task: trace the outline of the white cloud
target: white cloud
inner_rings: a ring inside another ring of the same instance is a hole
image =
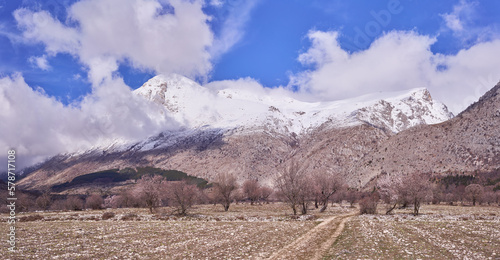
[[[48,62],[47,60],[47,56],[45,55],[43,55],[38,57],[34,56],[33,56],[29,58],[29,62],[42,70],[49,70],[51,67]]]
[[[64,52],[72,54],[76,54],[80,46],[78,33],[76,29],[65,26],[55,19],[46,11],[34,12],[24,8],[15,10],[13,14],[18,24],[18,27],[23,31],[22,38],[26,43],[41,42],[45,44],[46,52],[50,55],[54,55],[58,53]]]
[[[91,79],[94,85],[109,77],[116,70],[119,63],[127,60],[134,68],[161,73],[178,73],[192,77],[201,76],[206,76],[212,67],[210,60],[211,56],[208,50],[213,44],[213,35],[208,24],[209,18],[202,10],[203,3],[199,1],[170,0],[164,7],[160,2],[153,0],[89,0],[78,2],[69,7],[68,12],[69,19],[65,25],[45,11],[35,12],[25,9],[19,9],[14,12],[14,16],[19,26],[23,31],[24,41],[44,43],[48,55],[54,55],[62,52],[76,55],[82,63],[89,67]]]
[[[165,115],[166,111],[158,106],[132,94],[131,90],[125,85],[121,79],[114,79],[106,83],[107,88],[100,88],[92,95],[87,97],[77,106],[66,106],[42,92],[34,90],[25,83],[23,78],[20,74],[9,77],[0,78],[0,132],[0,148],[4,150],[14,148],[20,154],[18,167],[27,166],[59,153],[71,152],[88,149],[98,144],[111,144],[117,139],[132,141],[140,140],[164,130],[173,129],[178,126]]]
[[[333,100],[347,98],[369,93],[384,91],[391,91],[424,87],[428,88],[435,98],[445,103],[455,113],[460,112],[477,99],[495,84],[500,78],[500,61],[490,54],[500,52],[500,39],[477,44],[468,49],[464,49],[455,55],[432,54],[430,48],[436,39],[413,32],[394,31],[386,34],[375,40],[368,49],[354,53],[349,53],[341,48],[337,38],[338,32],[331,32],[311,31],[308,36],[312,42],[311,48],[299,56],[298,60],[305,64],[314,65],[314,69],[296,74],[291,77],[290,86],[297,86],[302,97],[312,100]]]
[[[209,3],[211,5],[215,7],[222,7],[224,4],[222,0],[210,0]]]
[[[451,13],[443,14],[442,16],[445,22],[446,27],[450,29],[455,32],[461,32],[465,29],[463,23],[468,22],[471,18],[472,11],[475,4],[467,2],[466,0],[461,0],[458,4],[453,7],[453,11]]]
[[[248,1],[232,1],[229,10],[229,14],[222,25],[221,32],[215,40],[214,44],[210,52],[213,57],[217,58],[224,53],[228,51],[237,43],[243,38],[244,34],[244,25],[250,20],[250,16],[252,11],[258,3],[258,0],[252,0]]]
[[[444,28],[441,32],[451,31],[455,37],[461,40],[463,44],[469,47],[476,43],[481,42],[488,41],[499,38],[498,28],[496,28],[490,25],[486,26],[482,25],[478,26],[473,23],[479,19],[477,11],[477,8],[481,3],[477,1],[460,0],[459,3],[453,6],[453,10],[449,13],[441,14],[444,22]]]

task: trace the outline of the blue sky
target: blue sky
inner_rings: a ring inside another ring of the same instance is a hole
[[[289,96],[306,101],[326,101],[343,99],[376,92],[387,92],[426,87],[435,99],[442,101],[454,114],[458,114],[496,84],[500,79],[500,15],[500,2],[492,0],[420,0],[353,0],[349,1],[291,0],[80,0],[16,1],[0,0],[0,137],[0,148],[17,147],[27,159],[26,165],[58,153],[86,149],[97,143],[116,139],[139,140],[175,126],[168,118],[152,118],[152,108],[136,100],[130,90],[138,88],[154,75],[176,73],[191,78],[208,87],[254,88],[257,93],[265,93],[270,88],[282,88]]]
[[[242,1],[220,1],[219,5],[211,5],[209,1],[202,7],[205,13],[213,17],[208,23],[215,35],[221,32],[224,23],[232,14],[238,16],[239,9],[248,8],[249,16],[239,28],[242,35],[226,52],[211,59],[213,67],[207,74],[205,80],[212,81],[252,77],[267,87],[288,85],[290,75],[309,68],[296,60],[300,53],[305,51],[312,45],[306,36],[310,30],[331,31],[340,31],[339,45],[348,52],[356,52],[368,48],[373,41],[385,32],[395,30],[412,31],[438,38],[431,48],[433,53],[453,54],[474,44],[478,39],[473,35],[468,39],[454,36],[453,30],[447,30],[443,15],[451,13],[457,5],[467,3],[472,13],[465,17],[470,28],[486,27],[498,29],[500,25],[500,16],[494,14],[500,10],[500,1],[458,1],[454,0],[434,1],[430,0],[422,1],[403,0],[399,1],[317,1],[283,0],[265,1],[261,0],[250,6]],[[56,97],[65,104],[78,100],[91,92],[91,84],[87,78],[88,68],[73,55],[63,52],[46,58],[49,68],[45,69],[38,67],[31,57],[39,57],[45,54],[43,43],[17,42],[11,38],[20,36],[22,32],[12,14],[18,8],[27,8],[34,11],[47,11],[62,22],[71,25],[67,18],[67,9],[74,1],[53,0],[44,2],[34,1],[0,1],[0,19],[2,34],[0,38],[0,75],[8,75],[20,71],[28,85],[42,87],[48,95]],[[157,73],[153,70],[146,71],[132,67],[125,61],[120,64],[118,72],[131,88],[136,88]],[[384,17],[379,21],[374,15],[389,11],[389,5],[394,5],[398,12],[390,14],[389,20]],[[360,34],[364,35],[360,41]]]

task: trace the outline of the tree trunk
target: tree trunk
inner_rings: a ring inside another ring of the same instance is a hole
[[[419,202],[415,200],[414,203],[414,215],[417,216],[418,216],[419,212],[420,202]]]
[[[308,214],[307,213],[307,207],[304,201],[302,204],[302,213],[301,211],[302,215]]]
[[[227,212],[229,208],[229,204],[225,204],[224,206],[224,210]]]
[[[328,200],[327,198],[324,202],[323,200],[323,205],[321,209],[320,208],[320,212],[324,212],[327,208],[328,204]]]
[[[388,215],[396,208],[397,204],[397,201],[394,205],[387,210],[386,211],[386,215]]]

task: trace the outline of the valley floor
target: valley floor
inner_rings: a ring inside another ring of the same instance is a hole
[[[18,214],[24,221],[16,224],[18,249],[16,253],[8,253],[6,241],[0,254],[5,259],[229,259],[322,259],[500,259],[500,207],[464,207],[423,205],[421,216],[415,217],[402,210],[391,216],[379,215],[352,216],[358,211],[345,205],[329,207],[325,214],[312,209],[309,215],[296,217],[289,215],[291,211],[282,203],[259,205],[233,204],[228,212],[223,212],[221,205],[197,205],[186,218],[168,215],[173,209],[165,208],[159,209],[159,213],[151,214],[145,209],[118,209],[95,211],[65,212],[42,212]],[[5,213],[0,224],[0,231],[7,233],[8,226]],[[107,220],[100,219],[104,212],[114,212],[114,216]]]

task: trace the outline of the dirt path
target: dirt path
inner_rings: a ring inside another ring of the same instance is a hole
[[[327,219],[293,242],[273,254],[269,259],[321,259],[344,229],[345,223],[348,219],[357,214],[355,213],[346,214],[335,216]]]

